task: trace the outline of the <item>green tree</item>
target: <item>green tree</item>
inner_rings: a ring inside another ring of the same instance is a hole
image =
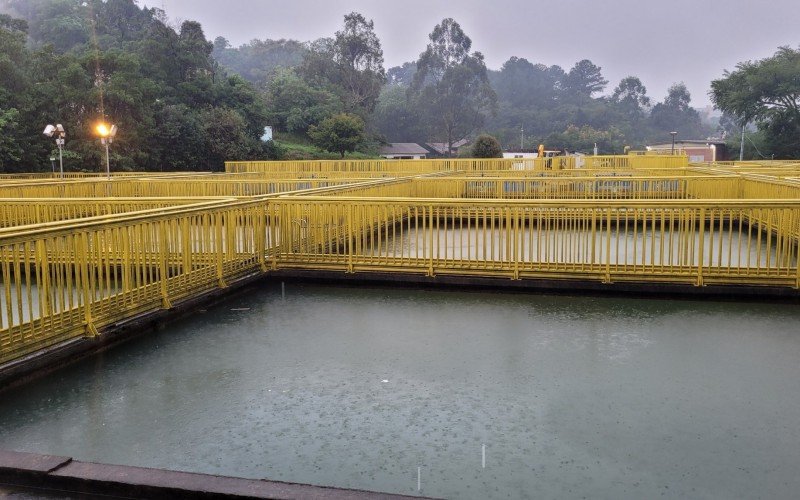
[[[298,73],[310,86],[326,90],[339,96],[346,112],[358,114],[365,119],[374,109],[382,87],[386,80],[383,64],[383,54],[379,40],[374,31],[374,21],[368,21],[359,13],[353,12],[344,16],[344,28],[336,33],[334,38],[322,38],[310,44]]]
[[[752,121],[757,122],[759,128],[763,133],[766,147],[778,157],[800,158],[800,143],[797,139],[800,135],[800,50],[794,50],[788,47],[781,47],[773,56],[754,62],[745,62],[738,64],[735,71],[726,73],[722,79],[714,80],[711,84],[712,89],[711,96],[716,107],[738,119],[740,126]]]
[[[312,139],[315,145],[327,151],[339,153],[343,159],[346,152],[353,152],[364,140],[364,123],[362,119],[356,115],[343,113],[324,120],[317,126],[311,126],[309,130],[309,135]]]
[[[218,36],[214,41],[214,46],[212,55],[224,68],[237,73],[253,84],[261,88],[268,84],[278,70],[298,67],[302,63],[304,56],[307,51],[303,44],[295,40],[254,40],[237,48],[231,47],[227,39]]]
[[[203,110],[197,115],[204,144],[203,151],[204,158],[201,164],[193,170],[201,170],[222,171],[224,167],[224,162],[230,160],[251,159],[258,155],[262,147],[257,139],[248,134],[246,121],[240,113],[232,109],[217,107]]]
[[[454,143],[465,138],[484,123],[485,117],[496,112],[496,95],[489,82],[486,68],[482,54],[478,52],[470,53],[472,42],[455,20],[447,18],[437,25],[429,36],[430,42],[417,62],[417,68],[411,88],[411,93],[420,109],[433,136],[446,142],[450,151]]]
[[[424,142],[426,138],[417,112],[408,101],[407,88],[400,85],[386,85],[381,93],[375,110],[372,116],[372,122],[376,130],[391,142]]]
[[[344,28],[340,31],[336,32],[333,45],[334,49],[334,60],[338,66],[338,76],[339,84],[343,86],[345,91],[345,109],[352,111],[362,110],[368,113],[373,111],[382,87],[386,80],[383,64],[383,53],[380,42],[374,31],[374,24],[372,20],[367,21],[360,13],[352,12],[344,16]]]
[[[650,105],[650,99],[647,95],[647,90],[639,78],[633,76],[629,76],[622,79],[612,94],[612,101],[620,105],[629,116],[641,116]]]
[[[26,89],[29,84],[28,65],[29,52],[25,46],[26,37],[28,26],[24,20],[16,19],[4,14],[0,14],[0,103],[4,104],[16,99],[18,95]]]
[[[677,131],[682,138],[698,138],[704,136],[705,130],[702,126],[698,112],[690,106],[691,96],[685,84],[681,82],[673,85],[668,89],[668,93],[663,102],[655,104],[650,115],[650,120],[656,138],[663,140],[669,139],[671,131]]]
[[[564,89],[570,94],[582,98],[590,98],[594,93],[602,92],[609,81],[603,78],[600,67],[595,65],[587,58],[576,63],[566,76],[564,84]]]
[[[394,85],[409,86],[412,84],[414,76],[416,72],[416,62],[405,62],[403,65],[391,68],[387,72],[387,83]]]
[[[5,110],[0,107],[0,171],[6,172],[8,167],[21,159],[22,150],[14,139],[18,125],[17,121],[19,114],[17,110],[13,108]]]
[[[555,114],[561,105],[560,86],[565,76],[563,69],[557,66],[547,66],[543,64],[534,64],[523,58],[511,57],[503,65],[499,71],[489,71],[489,77],[498,97],[498,113],[488,121],[487,128],[495,132],[502,141],[508,143],[516,143],[520,137],[520,128],[524,129],[526,135],[544,135],[567,125],[558,123],[559,119]]]
[[[323,120],[344,110],[340,100],[331,92],[310,86],[291,69],[279,69],[266,87],[266,96],[268,121],[281,131],[306,134],[310,126],[319,124]]]
[[[477,158],[502,158],[502,149],[500,144],[496,138],[490,135],[482,134],[476,140],[472,148],[472,157]]]

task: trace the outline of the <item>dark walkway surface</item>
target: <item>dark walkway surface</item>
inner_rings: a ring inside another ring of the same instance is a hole
[[[0,450],[0,496],[18,499],[87,497],[136,498],[174,498],[286,499],[293,498],[328,500],[367,500],[376,499],[397,500],[412,498],[407,496],[262,480],[248,479],[147,468],[81,462],[68,457],[15,452]]]

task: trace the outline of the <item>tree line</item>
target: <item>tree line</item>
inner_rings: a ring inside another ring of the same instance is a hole
[[[591,151],[595,143],[601,153],[621,153],[626,145],[637,149],[652,141],[668,141],[673,130],[685,138],[701,138],[724,130],[731,138],[742,125],[757,126],[756,143],[782,156],[800,154],[789,134],[797,132],[797,96],[786,89],[799,79],[798,52],[786,47],[769,60],[744,64],[712,84],[714,104],[725,112],[718,129],[702,121],[684,84],[674,83],[661,101],[655,102],[640,79],[629,75],[611,89],[600,68],[585,58],[567,70],[512,57],[498,70],[487,69],[483,54],[472,47],[472,41],[454,19],[444,19],[434,27],[418,59],[385,70],[382,47],[371,20],[356,12],[344,16],[342,27],[331,36],[304,43],[293,40],[255,40],[235,48],[223,37],[208,42],[199,23],[190,20],[173,27],[160,9],[139,7],[133,0],[0,0],[0,83],[0,168],[4,171],[48,170],[55,145],[40,133],[47,123],[61,123],[66,127],[65,166],[70,170],[99,171],[104,159],[93,127],[101,120],[116,124],[120,131],[111,149],[113,170],[220,170],[225,159],[298,158],[321,155],[310,144],[331,152],[331,157],[353,154],[374,155],[382,142],[440,142],[453,144],[488,132],[506,146],[533,148],[540,143],[574,151]],[[279,140],[263,142],[260,138],[266,125],[272,126]],[[777,79],[777,88],[760,88]]]
[[[270,153],[269,148],[258,140],[269,117],[261,94],[240,75],[225,70],[210,56],[214,46],[206,39],[199,23],[187,20],[175,29],[168,24],[161,10],[138,7],[132,0],[4,0],[4,10],[15,15],[0,14],[0,168],[4,171],[50,170],[55,144],[41,135],[46,123],[62,123],[66,131],[65,169],[97,171],[105,164],[94,128],[102,121],[117,125],[119,132],[111,148],[111,163],[114,170],[216,170],[229,158],[261,158]]]

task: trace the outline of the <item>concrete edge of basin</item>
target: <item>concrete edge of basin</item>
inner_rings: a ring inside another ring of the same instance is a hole
[[[569,295],[584,295],[684,299],[690,300],[707,299],[738,301],[777,301],[800,303],[800,289],[775,286],[731,285],[709,285],[699,286],[683,283],[662,283],[629,281],[605,283],[599,281],[559,279],[527,279],[513,280],[509,278],[454,275],[443,274],[431,277],[421,274],[366,271],[350,273],[337,271],[290,269],[272,270],[266,274],[266,279],[275,281],[288,280],[328,283],[367,283],[405,287],[448,288],[501,291],[506,292],[524,292]]]
[[[77,461],[69,457],[64,457],[12,451],[0,450],[0,484],[33,489],[50,493],[107,496],[120,498],[185,499],[206,499],[210,498],[231,499],[275,499],[366,500],[379,499],[394,500],[427,498],[376,492],[256,479],[250,479],[158,469]]]

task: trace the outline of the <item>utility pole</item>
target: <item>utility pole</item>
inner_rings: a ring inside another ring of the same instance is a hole
[[[521,126],[521,135],[520,150],[524,149],[524,126]]]
[[[744,147],[745,131],[746,123],[743,123],[742,127],[741,140],[740,149],[739,162],[743,161]]]

